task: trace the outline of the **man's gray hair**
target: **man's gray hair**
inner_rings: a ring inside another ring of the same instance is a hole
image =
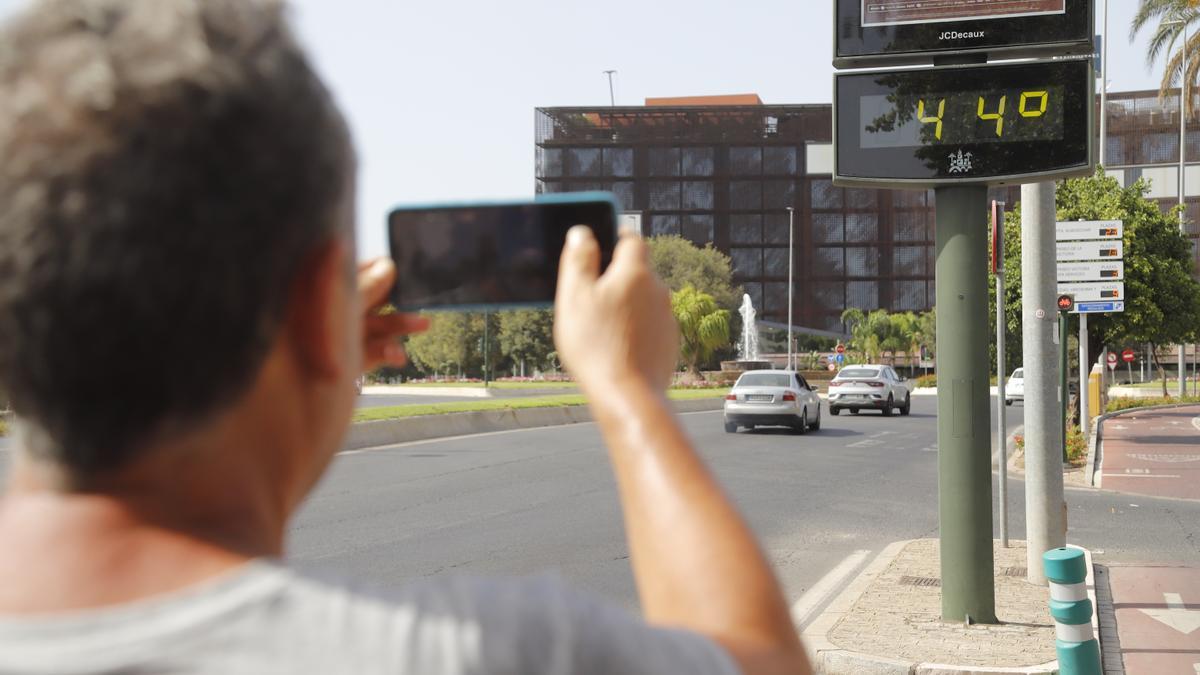
[[[38,442],[33,450],[84,481],[127,464],[159,434],[199,423],[245,392],[282,320],[289,288],[303,258],[352,226],[340,211],[351,185],[352,157],[345,123],[288,28],[283,4],[270,0],[48,0],[31,5],[0,32],[0,385]]]

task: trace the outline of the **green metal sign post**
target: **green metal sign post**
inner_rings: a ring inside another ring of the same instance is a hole
[[[938,378],[938,464],[943,620],[972,623],[996,623],[994,594],[989,409],[987,243],[987,188],[983,186],[958,186],[936,188],[936,282]]]

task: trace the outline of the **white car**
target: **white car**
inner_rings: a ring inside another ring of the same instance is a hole
[[[810,386],[802,376],[794,371],[778,370],[745,371],[724,400],[724,428],[727,433],[734,433],[741,427],[752,429],[761,426],[785,426],[800,434],[819,429],[821,424],[820,400],[816,387]]]
[[[1011,375],[1005,386],[1005,404],[1011,406],[1013,402],[1019,400],[1023,402],[1024,395],[1023,372],[1023,368],[1017,368]]]
[[[889,365],[856,365],[843,368],[829,384],[828,404],[831,414],[837,415],[845,408],[855,415],[863,409],[880,409],[884,416],[890,416],[895,409],[903,415],[909,415],[911,408],[911,386],[909,381],[899,376]]]

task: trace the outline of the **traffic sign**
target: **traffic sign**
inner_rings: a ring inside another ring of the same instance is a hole
[[[1124,279],[1125,269],[1123,261],[1112,261],[1110,262],[1080,262],[1058,263],[1057,268],[1058,282],[1115,281],[1120,281]]]
[[[838,344],[836,347],[836,353],[840,354],[844,354],[846,350],[846,346],[842,344]]]
[[[828,365],[828,371],[833,372],[837,371],[837,366],[832,362],[831,361]]]
[[[1125,296],[1124,282],[1060,283],[1058,285],[1058,294],[1072,294],[1076,303],[1086,302],[1123,300]]]
[[[1123,240],[1123,221],[1117,220],[1107,221],[1064,221],[1056,223],[1056,241],[1103,240]]]
[[[1061,311],[1069,312],[1074,310],[1075,304],[1074,297],[1067,294],[1059,295],[1057,302],[1058,309]]]
[[[1107,241],[1058,242],[1056,259],[1060,262],[1105,260],[1106,261],[1123,259],[1123,240]]]
[[[1076,303],[1075,308],[1071,313],[1082,314],[1124,312],[1124,301],[1115,301],[1113,302],[1086,302]]]
[[[835,360],[839,364],[843,363],[845,359],[845,357],[844,353],[838,353]]]
[[[1107,356],[1106,360],[1109,370],[1115,370],[1119,360],[1117,353],[1110,352]]]
[[[1130,349],[1126,349],[1122,351],[1121,357],[1124,362],[1128,363],[1132,363],[1135,359],[1135,354],[1134,350]]]

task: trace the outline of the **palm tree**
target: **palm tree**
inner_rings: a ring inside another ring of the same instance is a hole
[[[1141,0],[1131,25],[1130,34],[1131,41],[1145,27],[1155,25],[1146,56],[1148,68],[1154,66],[1161,56],[1168,56],[1160,85],[1160,97],[1166,97],[1172,87],[1179,86],[1182,61],[1182,53],[1177,47],[1183,34],[1184,23],[1171,23],[1182,20],[1189,26],[1187,50],[1189,55],[1186,77],[1189,88],[1196,86],[1197,72],[1200,68],[1200,58],[1191,58],[1192,54],[1200,57],[1200,32],[1194,25],[1200,17],[1200,0]]]
[[[717,348],[727,345],[730,339],[729,310],[720,309],[713,296],[699,291],[689,284],[679,291],[672,294],[672,310],[679,325],[681,338],[681,356],[692,376],[697,378],[701,376],[699,368],[700,364],[709,360]]]

